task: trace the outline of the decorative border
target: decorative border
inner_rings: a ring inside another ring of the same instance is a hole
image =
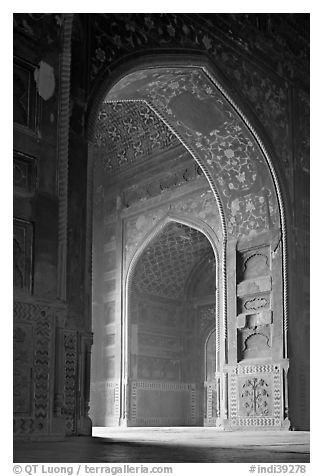
[[[239,365],[233,368],[231,371],[232,374],[242,375],[248,375],[256,373],[267,373],[280,372],[280,366],[277,364],[256,364],[252,365]]]
[[[65,428],[67,435],[75,434],[77,429],[76,426],[76,408],[77,410],[76,394],[78,383],[78,348],[77,335],[76,331],[64,331],[64,398],[64,404]]]
[[[137,396],[138,389],[147,390],[153,390],[179,392],[188,392],[190,397],[190,415],[185,418],[185,425],[195,425],[196,423],[197,412],[196,405],[196,383],[179,383],[148,381],[131,381],[129,390],[130,394],[130,418],[127,423],[131,425],[156,426],[170,426],[183,425],[183,418],[155,417],[137,418]]]
[[[275,418],[260,417],[256,418],[248,418],[250,417],[243,418],[239,418],[241,417],[233,419],[231,421],[232,426],[239,426],[248,427],[250,426],[255,427],[253,426],[262,427],[280,427],[282,426],[281,421],[280,419],[276,420]]]
[[[13,410],[13,414],[22,417],[32,417],[33,413],[32,409],[34,401],[33,399],[34,389],[32,374],[34,362],[34,326],[32,322],[14,321],[13,326]]]
[[[105,384],[107,390],[105,391],[114,390],[114,413],[112,417],[110,418],[113,418],[113,422],[114,426],[119,424],[120,412],[120,385],[119,381],[117,382],[108,382]]]
[[[208,425],[216,426],[216,418],[219,417],[219,408],[218,404],[219,398],[217,386],[217,382],[215,381],[209,382],[211,381],[206,381],[205,384],[206,397],[205,420]],[[215,399],[216,397],[216,416],[213,416],[214,395],[214,391],[216,394]]]
[[[51,413],[50,414],[51,386],[50,380],[52,361],[52,352],[53,330],[54,309],[49,306],[22,302],[14,302],[14,320],[16,323],[25,321],[33,323],[34,333],[34,342],[33,373],[32,386],[34,394],[33,408],[31,412],[32,416],[23,418],[14,416],[14,436],[30,434],[48,434],[50,425]]]
[[[58,272],[57,295],[62,301],[66,300],[67,235],[68,209],[68,165],[69,143],[70,104],[71,44],[72,40],[73,14],[63,14],[63,51],[60,63],[60,88],[59,111],[58,142],[58,197],[59,201],[58,220]]]

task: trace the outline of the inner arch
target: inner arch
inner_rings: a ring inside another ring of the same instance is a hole
[[[130,386],[128,408],[130,409],[128,426],[202,426],[207,413],[204,382],[206,373],[205,352],[205,329],[214,329],[216,324],[216,262],[212,246],[204,234],[193,228],[178,222],[171,221],[149,242],[137,260],[129,283],[128,322],[128,375]],[[214,348],[212,355],[208,354],[208,365],[216,368],[216,353]]]

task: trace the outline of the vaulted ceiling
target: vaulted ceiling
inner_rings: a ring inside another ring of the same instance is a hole
[[[123,170],[127,167],[140,163],[151,158],[155,155],[181,144],[176,137],[156,114],[143,102],[113,102],[103,104],[100,110],[98,117],[95,134],[95,138],[96,152],[102,162],[104,170],[110,175],[117,173]]]
[[[207,256],[214,256],[210,243],[204,234],[192,228],[176,222],[167,225],[163,231],[157,236],[145,250],[143,254],[140,258],[136,268],[133,280],[135,289],[141,293],[162,297],[177,299],[183,297],[185,290],[185,286],[190,275],[195,266],[199,263]]]

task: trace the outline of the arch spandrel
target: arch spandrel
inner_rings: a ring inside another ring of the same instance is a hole
[[[222,202],[225,215],[228,234],[237,237],[244,236],[280,226],[278,204],[274,184],[264,156],[254,138],[242,119],[217,87],[201,68],[158,68],[149,70],[135,72],[120,80],[107,96],[106,101],[133,100],[145,101],[155,109],[165,121],[178,135],[210,173]]]

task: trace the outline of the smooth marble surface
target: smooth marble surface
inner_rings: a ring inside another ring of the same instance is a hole
[[[164,462],[177,463],[194,462],[217,463],[240,462],[289,463],[309,462],[309,432],[268,431],[238,432],[219,431],[213,428],[129,428],[125,429],[93,427],[93,437],[69,437],[60,441],[15,441],[14,446],[14,462],[74,462],[87,463],[146,462]]]

